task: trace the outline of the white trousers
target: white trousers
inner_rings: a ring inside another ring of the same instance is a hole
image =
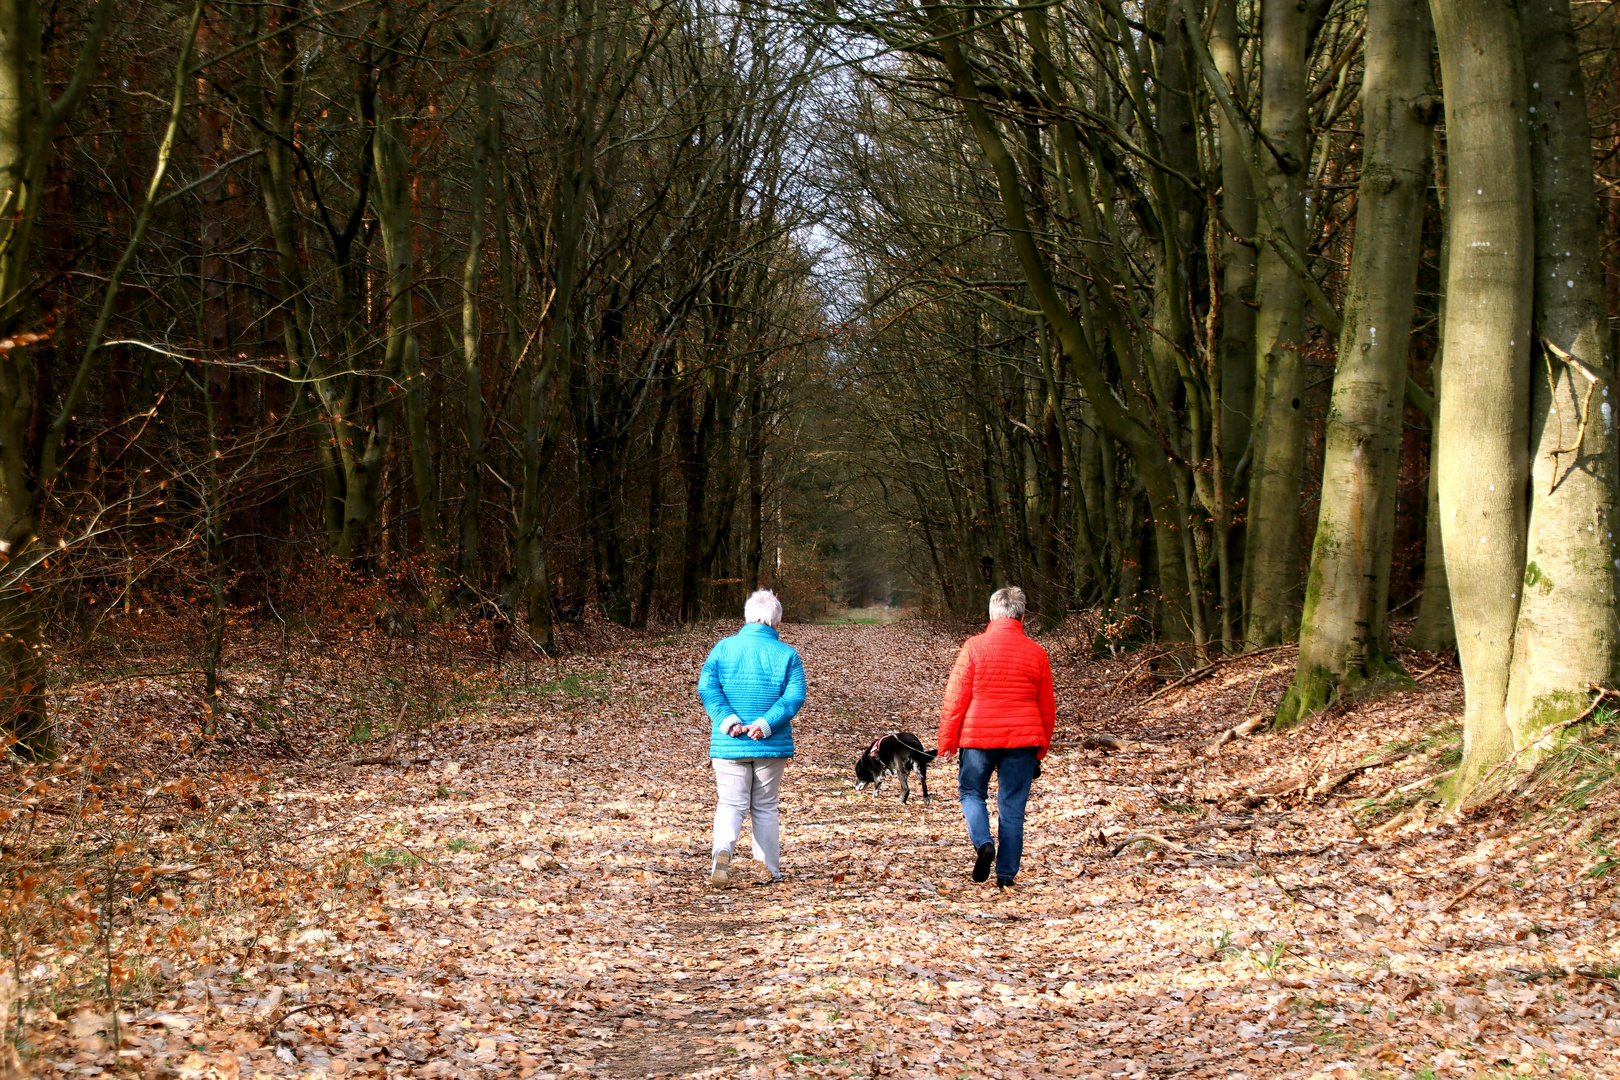
[[[714,821],[712,853],[733,852],[739,838],[744,818],[752,818],[752,851],[754,859],[762,862],[773,878],[780,873],[780,835],[778,806],[782,776],[788,758],[721,759],[711,758],[717,786],[717,805]]]

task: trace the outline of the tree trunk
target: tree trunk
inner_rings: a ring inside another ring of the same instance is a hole
[[[673,378],[663,379],[659,410],[650,438],[650,455],[651,463],[648,498],[646,550],[636,605],[631,624],[640,629],[647,625],[652,611],[662,551],[663,489],[664,470],[663,455],[664,432],[674,399]]]
[[[470,216],[467,252],[462,273],[461,354],[464,382],[464,436],[467,444],[462,501],[459,515],[460,537],[459,573],[464,602],[473,600],[480,580],[480,516],[485,452],[483,375],[480,348],[480,273],[483,256],[489,172],[488,168],[495,117],[495,94],[492,75],[492,53],[498,41],[489,17],[478,18],[474,32],[479,48],[476,95],[479,122],[471,145]]]
[[[1219,398],[1215,418],[1220,425],[1217,449],[1222,465],[1220,505],[1215,516],[1219,544],[1223,649],[1237,648],[1234,628],[1242,625],[1242,588],[1232,580],[1231,565],[1242,566],[1246,532],[1242,524],[1228,524],[1243,490],[1237,472],[1251,446],[1255,385],[1255,240],[1257,216],[1253,182],[1241,140],[1225,110],[1218,110],[1222,220],[1215,223],[1221,243],[1220,335],[1217,354]],[[1221,0],[1215,12],[1207,43],[1216,68],[1240,101],[1247,99],[1236,0]]]
[[[0,218],[6,225],[0,249],[0,334],[13,345],[0,358],[0,727],[18,740],[13,751],[38,760],[56,756],[54,730],[46,708],[44,646],[38,595],[24,579],[34,563],[29,556],[57,467],[54,445],[82,393],[98,338],[104,330],[130,253],[127,249],[108,285],[101,315],[72,382],[58,401],[40,384],[34,346],[49,335],[36,303],[44,281],[36,272],[30,240],[43,201],[53,142],[99,68],[100,47],[113,10],[112,0],[100,0],[93,12],[70,79],[56,100],[51,100],[42,55],[41,5],[29,0],[0,0]],[[170,132],[159,154],[158,177],[166,164],[177,115],[171,114]],[[197,24],[194,18],[182,57],[182,68],[189,56]],[[153,191],[141,211],[149,222]],[[133,229],[131,245],[138,243],[139,232]]]
[[[1463,759],[1454,789],[1461,794],[1514,750],[1505,712],[1525,538],[1524,492],[1529,479],[1528,384],[1534,265],[1532,187],[1521,35],[1511,0],[1431,0],[1443,78],[1447,133],[1450,252],[1446,289],[1448,300],[1444,330],[1448,392],[1440,398],[1437,429],[1441,523],[1466,695]]]
[[[1612,358],[1605,355],[1607,333],[1599,223],[1586,97],[1568,0],[1545,0],[1522,25],[1526,71],[1535,73],[1528,93],[1535,224],[1535,332],[1540,345],[1531,380],[1531,478],[1523,596],[1519,606],[1506,713],[1516,751],[1536,744],[1544,729],[1582,712],[1590,700],[1588,684],[1615,685],[1617,653],[1615,541],[1617,470]]]
[[[713,421],[713,397],[706,396],[700,412],[697,400],[702,380],[700,375],[689,375],[689,385],[677,392],[676,409],[676,429],[679,464],[685,490],[685,514],[682,549],[679,614],[683,623],[697,618],[701,601],[699,590],[702,559],[708,472],[706,446]]]
[[[1439,497],[1437,418],[1442,391],[1443,347],[1436,350],[1430,369],[1436,415],[1431,419],[1429,471],[1427,487],[1423,590],[1413,628],[1405,643],[1408,648],[1427,651],[1448,651],[1457,647],[1446,566]],[[1439,314],[1442,325],[1444,321],[1444,298]],[[1442,259],[1442,281],[1445,272]]]
[[[1319,515],[1299,636],[1300,650],[1294,681],[1275,715],[1274,724],[1287,726],[1328,705],[1340,693],[1387,677],[1399,668],[1391,654],[1387,626],[1388,594],[1409,344],[1423,234],[1411,224],[1421,216],[1429,178],[1430,125],[1436,110],[1424,87],[1429,83],[1432,30],[1427,0],[1369,0],[1362,105],[1364,148],[1356,211],[1354,246],[1329,414]]]
[[[1299,280],[1278,251],[1268,244],[1259,248],[1256,276],[1257,301],[1254,429],[1244,579],[1247,643],[1255,647],[1275,645],[1290,638],[1297,631],[1300,606],[1300,522],[1304,436],[1302,347],[1306,338],[1304,294]],[[1262,98],[1260,128],[1267,144],[1259,149],[1269,197],[1279,209],[1288,242],[1303,255],[1305,248],[1304,167],[1307,161],[1308,115],[1306,65],[1308,18],[1300,3],[1265,3],[1261,10]]]
[[[1444,140],[1437,128],[1435,134],[1436,182],[1439,217],[1439,292],[1436,315],[1441,332],[1436,335],[1436,347],[1430,363],[1431,393],[1428,478],[1426,498],[1426,527],[1423,588],[1413,629],[1406,642],[1407,647],[1427,651],[1448,651],[1457,647],[1449,584],[1446,571],[1439,502],[1438,441],[1439,400],[1442,394],[1444,349],[1443,330],[1447,309],[1445,288],[1449,267],[1450,235],[1443,152]]]
[[[1240,140],[1224,111],[1218,110],[1221,178],[1223,304],[1220,342],[1222,453],[1229,468],[1234,470],[1249,445],[1255,381],[1255,309],[1255,251],[1252,245],[1258,219],[1253,185]],[[1220,0],[1207,41],[1217,69],[1241,100],[1245,98],[1236,0]]]
[[[413,247],[410,163],[397,111],[401,99],[395,59],[391,56],[381,69],[375,104],[372,148],[375,161],[378,227],[384,242],[388,287],[387,332],[384,377],[403,391],[406,431],[411,451],[412,477],[418,504],[419,525],[426,557],[437,573],[446,571],[439,519],[439,492],[427,421],[427,392],[414,325],[415,257]],[[384,37],[389,40],[390,17],[384,8]]]
[[[54,726],[49,718],[45,694],[46,678],[45,649],[36,596],[12,584],[0,591],[0,727],[17,740],[13,751],[28,759],[43,761],[57,756]]]
[[[763,557],[763,472],[765,449],[765,412],[763,378],[758,357],[750,357],[748,370],[747,443],[747,483],[748,487],[747,540],[745,563],[745,589],[750,595],[760,587],[760,574]]]

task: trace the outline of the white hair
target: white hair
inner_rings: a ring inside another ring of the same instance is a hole
[[[1017,587],[1005,587],[993,593],[989,601],[988,613],[991,619],[1004,618],[1023,619],[1027,608],[1026,596],[1023,590]]]
[[[749,623],[762,623],[775,628],[780,624],[783,613],[781,602],[772,591],[761,589],[750,595],[745,603],[744,612],[745,621]]]

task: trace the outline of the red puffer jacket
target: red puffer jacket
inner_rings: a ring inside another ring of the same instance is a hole
[[[993,619],[986,631],[965,641],[953,666],[944,696],[938,738],[938,753],[949,754],[961,747],[985,749],[1039,747],[1039,757],[1044,758],[1051,741],[1055,722],[1054,684],[1046,650],[1025,635],[1021,620]]]

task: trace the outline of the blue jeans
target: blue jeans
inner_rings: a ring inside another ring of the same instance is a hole
[[[998,880],[1012,881],[1021,867],[1025,809],[1038,759],[1038,748],[986,749],[962,747],[960,751],[959,796],[971,843],[975,849],[992,840],[986,800],[991,773],[998,774],[998,829],[995,872]]]

